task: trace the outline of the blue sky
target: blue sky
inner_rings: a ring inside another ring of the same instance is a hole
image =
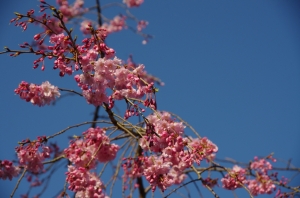
[[[149,25],[145,31],[155,37],[146,45],[141,44],[142,38],[128,30],[111,35],[107,41],[108,45],[116,50],[118,57],[126,60],[129,54],[133,54],[134,60],[145,65],[148,72],[159,77],[165,82],[165,86],[160,88],[157,96],[159,109],[176,113],[194,127],[202,136],[206,136],[219,146],[218,158],[228,157],[247,163],[255,156],[265,156],[274,151],[276,158],[284,160],[292,159],[293,164],[300,166],[299,149],[300,113],[300,3],[296,0],[285,1],[271,0],[260,1],[256,0],[208,1],[199,0],[182,1],[176,0],[146,1],[139,9],[132,9],[132,13],[138,17],[149,21]],[[0,80],[2,87],[0,114],[1,123],[0,128],[0,159],[14,159],[14,148],[21,139],[34,138],[39,135],[49,135],[74,124],[91,120],[94,107],[89,105],[80,97],[65,98],[55,105],[40,108],[20,100],[13,91],[22,80],[39,84],[47,80],[60,87],[78,89],[72,77],[60,78],[49,62],[44,72],[31,69],[35,57],[28,55],[14,58],[1,54],[2,74]],[[0,10],[1,14],[0,22],[2,28],[0,40],[0,46],[8,46],[12,49],[18,49],[18,44],[31,39],[33,35],[40,31],[30,26],[25,33],[21,29],[8,24],[15,11],[24,13],[31,8],[37,8],[38,1],[26,1],[26,5],[16,0],[1,2]],[[17,181],[0,181],[2,197],[8,197]],[[66,136],[82,133],[87,127],[83,127],[72,131],[54,141],[66,143]],[[106,16],[111,17],[119,13],[120,9],[104,9]],[[58,181],[53,184],[52,193],[47,191],[49,198],[61,187],[57,187],[64,181]],[[233,197],[232,193],[219,188],[217,191],[221,197]],[[19,187],[17,194],[26,191],[26,185]],[[102,4],[112,1],[104,0]],[[284,166],[284,162],[277,165]]]

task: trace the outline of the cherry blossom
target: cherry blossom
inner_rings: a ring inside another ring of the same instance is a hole
[[[123,0],[123,4],[124,3],[129,7],[138,7],[145,1],[143,0]]]
[[[87,131],[83,132],[84,139],[78,139],[71,141],[71,142],[68,148],[64,150],[66,157],[77,167],[85,167],[91,169],[95,167],[97,162],[105,162],[112,161],[116,156],[117,151],[119,150],[119,146],[115,144],[111,144],[109,138],[105,134],[105,130],[98,127],[96,128],[89,128]]]
[[[60,7],[59,8],[63,15],[64,15],[64,19],[65,21],[69,20],[69,19],[87,11],[89,10],[86,8],[84,8],[84,0],[75,0],[75,2],[73,4],[69,5],[69,2],[65,0],[57,0],[57,4],[58,3]]]
[[[41,63],[41,70],[45,71],[45,61],[53,61],[53,69],[58,70],[61,77],[72,76],[82,93],[71,90],[84,98],[88,103],[97,107],[104,106],[107,115],[104,126],[88,128],[81,136],[74,136],[68,147],[61,151],[56,144],[45,145],[49,139],[53,138],[80,124],[46,137],[42,136],[32,141],[28,139],[21,141],[16,149],[19,164],[15,165],[9,160],[0,161],[0,178],[6,180],[18,176],[22,167],[27,173],[27,180],[33,188],[44,184],[40,176],[47,171],[43,164],[53,163],[64,158],[68,163],[68,170],[65,175],[69,190],[75,192],[75,197],[85,197],[108,198],[105,194],[106,185],[100,179],[96,172],[99,164],[107,163],[113,165],[121,146],[111,142],[112,139],[117,142],[125,140],[124,147],[127,143],[137,149],[122,154],[123,159],[119,159],[117,167],[123,167],[123,190],[142,187],[142,179],[147,180],[150,189],[154,192],[157,188],[163,192],[175,185],[182,184],[187,177],[187,172],[193,170],[198,174],[203,186],[209,189],[218,186],[218,178],[203,177],[202,173],[209,171],[217,171],[227,174],[221,179],[222,187],[229,190],[233,190],[244,187],[253,196],[275,193],[276,185],[292,189],[285,186],[289,183],[287,179],[278,180],[278,172],[273,172],[273,167],[271,163],[277,161],[270,155],[265,158],[254,158],[247,168],[234,165],[232,170],[214,162],[219,147],[206,137],[194,138],[186,134],[186,126],[194,131],[186,122],[166,111],[159,111],[156,98],[157,89],[154,84],[164,85],[159,79],[147,73],[143,64],[137,64],[133,62],[132,56],[125,62],[116,57],[116,51],[105,43],[107,36],[111,33],[120,31],[126,28],[135,29],[126,25],[126,19],[133,19],[137,22],[136,33],[144,36],[143,43],[147,43],[149,37],[141,32],[149,23],[144,20],[139,20],[130,13],[128,8],[139,7],[144,0],[123,0],[124,4],[117,4],[126,10],[126,16],[121,14],[108,21],[101,26],[103,17],[99,11],[102,8],[98,5],[98,25],[93,21],[81,16],[90,10],[84,7],[84,0],[76,0],[72,5],[66,0],[57,0],[58,9],[42,0],[40,0],[40,16],[34,16],[35,10],[30,10],[25,14],[15,13],[16,17],[10,21],[25,31],[29,24],[36,24],[43,29],[33,34],[33,44],[24,41],[20,46],[24,51],[5,49],[11,56],[16,57],[24,53],[30,53],[37,56],[33,62],[33,69],[38,68]],[[60,96],[59,88],[46,81],[39,85],[22,81],[14,91],[22,99],[38,106],[49,105]],[[75,18],[74,23],[79,24],[84,37],[81,41],[75,37],[68,23]],[[118,100],[126,102],[127,107],[124,113],[124,119],[113,111]],[[281,198],[289,197],[289,193],[283,193],[279,189],[274,197]],[[139,116],[139,123],[135,125],[128,119],[133,116]],[[58,197],[68,197],[67,192],[63,191]],[[202,167],[203,160],[207,162],[210,167]],[[45,163],[45,159],[50,158],[50,154],[54,158]],[[107,136],[106,131],[113,131]],[[121,135],[113,136],[120,131]],[[51,15],[45,12],[52,11]],[[60,90],[69,91],[61,88]],[[204,171],[196,170],[198,168]]]
[[[193,156],[195,160],[198,164],[204,159],[208,160],[206,161],[210,161],[214,160],[215,154],[218,150],[218,147],[213,143],[205,137],[204,137],[200,139],[193,139],[192,142],[188,143],[189,146],[192,150]]]
[[[84,197],[105,198],[109,198],[103,193],[104,186],[100,179],[99,179],[95,173],[91,173],[86,169],[82,167],[76,168],[73,166],[68,166],[68,172],[66,173],[67,177],[66,180],[69,184],[69,185],[68,189],[77,193],[75,195],[76,198]]]
[[[248,183],[248,187],[250,191],[253,196],[257,196],[260,194],[272,194],[276,188],[276,187],[271,179],[268,175],[264,175],[258,174],[254,180],[249,180]]]
[[[6,180],[8,178],[10,180],[12,180],[13,177],[17,177],[20,171],[20,168],[18,166],[14,166],[12,162],[7,160],[3,160],[2,162],[0,159],[0,178],[4,180]]]
[[[142,29],[146,28],[149,23],[146,21],[142,20],[138,22],[137,29],[139,32],[143,30]]]
[[[28,144],[24,145],[22,145],[16,148],[16,152],[19,159],[19,161],[20,165],[24,166],[26,169],[34,173],[38,173],[43,170],[44,165],[43,164],[44,159],[50,157],[50,151],[49,147],[44,145],[39,142],[28,142]]]
[[[223,185],[222,187],[229,190],[234,190],[242,187],[242,185],[247,183],[246,176],[246,170],[236,165],[235,165],[232,170],[227,173],[224,178],[221,179],[221,181]]]
[[[254,162],[252,162],[250,167],[251,169],[255,169],[264,174],[267,174],[268,170],[272,170],[272,166],[270,162],[269,162],[265,159],[258,159],[256,156],[254,159]]]
[[[20,98],[32,103],[34,105],[42,106],[46,105],[50,105],[56,98],[60,96],[60,94],[57,87],[56,87],[52,85],[47,81],[43,83],[40,85],[30,84],[24,81],[22,81],[17,89],[14,90],[16,94],[20,95]]]
[[[120,31],[124,28],[126,28],[126,21],[125,23],[126,17],[124,16],[118,16],[120,15],[116,16],[108,23],[110,24],[106,23],[105,23],[100,27],[106,30],[108,32],[106,33],[111,33]]]

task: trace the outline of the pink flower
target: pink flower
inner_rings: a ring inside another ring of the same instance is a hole
[[[201,160],[206,159],[207,161],[211,161],[214,159],[215,155],[215,154],[218,150],[218,147],[213,143],[205,137],[201,138],[193,139],[192,142],[188,143],[190,148],[192,148],[192,153],[194,157],[196,163],[199,165]]]
[[[166,177],[166,176],[169,172],[171,168],[172,163],[168,162],[164,162],[164,161],[162,158],[150,156],[151,157],[146,158],[145,163],[144,175],[152,187],[152,191],[154,191],[157,185],[162,191],[166,190],[166,188],[170,186],[169,178]]]
[[[124,3],[129,7],[138,7],[145,1],[143,0],[123,0],[123,4]]]
[[[20,97],[28,102],[30,101],[32,104],[40,106],[48,105],[58,97],[60,96],[60,94],[57,87],[51,85],[48,81],[44,82],[40,85],[30,84],[24,81],[22,81],[17,89],[15,89],[15,93],[19,95],[20,95]]]
[[[91,33],[90,29],[92,26],[92,22],[88,20],[83,20],[85,21],[82,21],[80,25],[81,25],[80,28],[81,31],[85,34],[90,34]]]
[[[109,22],[109,24],[105,23],[100,27],[104,29],[107,31],[107,33],[111,33],[121,31],[122,29],[127,27],[125,22],[126,18],[125,16],[118,16],[120,15],[116,16],[115,15],[114,19]]]
[[[146,21],[142,20],[140,21],[139,21],[137,25],[137,29],[139,32],[143,30],[142,29],[146,28],[146,27],[149,23]]]
[[[62,0],[57,0],[57,2],[60,6],[59,9],[62,13],[64,16],[64,20],[66,21],[73,17],[81,14],[82,13],[86,12],[89,9],[85,8],[84,7],[84,1],[82,0],[77,0],[71,5],[69,5],[68,1]]]
[[[250,191],[253,196],[257,196],[260,194],[271,194],[275,191],[276,187],[273,183],[273,182],[268,175],[262,175],[258,174],[256,178],[256,179],[248,181],[248,187]]]
[[[29,143],[26,145],[17,147],[16,150],[20,165],[24,166],[26,169],[34,173],[39,173],[43,168],[44,167],[42,162],[43,162],[45,158],[49,158],[49,147],[45,146],[44,146],[38,142],[31,142],[33,143]],[[42,152],[40,151],[39,150],[40,147],[42,150]]]
[[[104,198],[106,197],[102,189],[104,189],[104,185],[97,175],[94,173],[89,172],[88,170],[82,167],[76,168],[73,166],[68,166],[68,172],[66,173],[67,177],[66,180],[69,184],[69,185],[68,189],[72,191],[76,192],[75,198],[76,197],[87,197],[100,198]]]
[[[255,169],[262,173],[267,174],[268,170],[271,170],[272,168],[272,166],[270,162],[269,162],[265,159],[258,159],[257,156],[254,160],[256,161],[252,162],[250,167],[251,169]]]
[[[97,162],[106,162],[114,160],[116,156],[117,151],[119,150],[119,145],[111,144],[109,138],[105,134],[105,130],[98,127],[96,128],[90,128],[84,132],[83,131],[84,139],[79,139],[72,141],[68,148],[64,150],[66,157],[77,167],[86,167],[87,169],[91,169],[95,167]]]
[[[236,165],[235,165],[231,171],[229,171],[229,173],[225,175],[225,177],[221,179],[221,181],[223,185],[222,187],[229,190],[234,190],[237,188],[241,188],[242,186],[242,184],[246,184],[247,183],[246,176],[246,170]]]
[[[10,180],[12,180],[13,177],[17,177],[20,171],[20,168],[16,166],[14,166],[12,162],[7,160],[1,161],[0,159],[0,178],[4,180],[6,180],[8,178]]]

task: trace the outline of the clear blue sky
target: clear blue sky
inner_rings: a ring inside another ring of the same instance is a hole
[[[125,59],[132,53],[136,62],[144,64],[148,72],[157,76],[165,82],[165,86],[161,87],[157,95],[159,109],[173,112],[179,115],[195,128],[202,136],[206,136],[219,146],[218,158],[229,157],[246,163],[255,156],[265,156],[274,151],[276,158],[287,160],[291,158],[294,165],[300,166],[299,148],[300,130],[300,2],[296,0],[283,1],[275,0],[247,0],[215,1],[193,0],[188,1],[170,0],[146,0],[141,7],[132,11],[138,18],[148,20],[150,24],[145,31],[155,37],[146,45],[141,44],[142,39],[128,30],[111,35],[108,39],[107,44],[115,49],[118,57]],[[60,87],[74,89],[78,89],[72,77],[59,78],[57,72],[51,70],[52,66],[49,62],[44,72],[32,69],[32,63],[35,57],[26,55],[14,58],[1,54],[2,75],[0,81],[2,89],[0,109],[0,159],[14,159],[14,148],[21,139],[34,138],[39,135],[49,135],[74,124],[91,120],[94,107],[87,105],[83,98],[77,97],[62,99],[57,105],[40,108],[20,100],[13,91],[22,80],[39,84],[47,80]],[[0,21],[1,29],[0,46],[8,46],[12,49],[18,49],[18,44],[31,39],[33,34],[38,33],[37,28],[29,27],[27,31],[22,33],[21,29],[8,24],[15,11],[24,13],[31,8],[38,10],[38,1],[25,1],[11,0],[1,2],[0,6],[1,16]],[[17,181],[0,181],[1,197],[8,197]],[[53,191],[48,190],[45,197],[50,197],[60,189],[64,181],[60,178],[51,184]],[[70,133],[54,141],[65,142],[67,136],[81,133],[87,128],[85,127],[68,132]],[[217,192],[222,197],[234,197],[231,193],[218,188]],[[103,12],[109,17],[120,12],[109,9]],[[21,186],[16,193],[26,192],[27,185]],[[104,0],[102,4],[112,1]]]

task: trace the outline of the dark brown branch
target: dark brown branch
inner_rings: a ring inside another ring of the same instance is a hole
[[[102,24],[101,12],[100,1],[99,0],[96,0],[96,6],[97,12],[98,24],[101,28]]]
[[[98,117],[99,119],[99,114],[100,106],[97,106],[95,109],[94,114],[93,121],[97,121]],[[97,127],[96,126],[96,122],[95,122],[90,126],[93,128]]]
[[[113,125],[114,125],[119,129],[132,136],[133,138],[138,139],[138,137],[141,135],[139,134],[138,134],[130,130],[125,127],[115,119],[114,114],[111,110],[112,109],[108,108],[108,104],[104,103],[103,104],[103,108],[104,106],[105,110],[107,113]]]
[[[97,12],[98,24],[100,28],[102,25],[101,9],[100,5],[100,1],[98,0],[96,0],[96,6]],[[97,106],[95,109],[94,114],[93,121],[97,121],[98,117],[99,119],[99,114],[100,106]],[[104,53],[101,52],[100,55],[101,58],[104,58]],[[91,127],[95,128],[96,127],[96,123],[93,123]]]
[[[139,193],[139,198],[146,198],[146,194],[144,184],[143,186],[143,181],[142,177],[138,177],[137,180],[138,185],[139,183],[139,189],[138,187]],[[138,145],[136,153],[138,156],[136,157],[143,155],[142,152],[143,154],[143,150],[140,145],[139,147]]]

